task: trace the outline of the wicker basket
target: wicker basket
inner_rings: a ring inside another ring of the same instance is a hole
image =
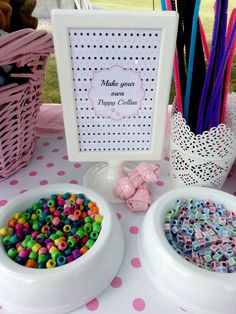
[[[48,57],[53,50],[52,35],[44,31],[36,31],[29,29],[24,29],[0,37],[0,65],[16,64],[19,70],[16,76],[20,78],[24,78],[24,83],[19,84],[15,83],[9,84],[0,88],[0,181],[3,181],[19,169],[27,165],[32,155],[34,149],[36,117],[39,110],[41,91],[44,75],[44,70]],[[21,72],[27,64],[27,73]]]

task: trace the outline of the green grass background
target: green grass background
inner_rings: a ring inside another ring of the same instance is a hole
[[[49,58],[48,63],[46,68],[45,79],[42,94],[42,103],[60,103],[60,97],[57,74],[55,57],[54,55]],[[153,0],[91,0],[91,2],[94,7],[103,8],[125,10],[153,10]],[[200,14],[206,34],[209,45],[211,44],[211,38],[213,23],[214,16],[214,12],[213,7],[215,0],[202,0]],[[235,56],[232,70],[230,90],[232,91],[236,91],[236,56]],[[235,0],[229,0],[229,14],[235,5]],[[174,87],[172,81],[172,85],[170,95],[170,103],[173,99],[174,95]],[[160,0],[155,0],[154,6],[156,10],[160,9]]]

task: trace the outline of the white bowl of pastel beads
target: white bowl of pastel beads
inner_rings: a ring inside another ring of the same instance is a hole
[[[196,313],[215,314],[236,314],[236,209],[236,200],[235,196],[214,189],[199,187],[187,187],[170,191],[159,198],[151,207],[145,216],[139,239],[139,248],[140,256],[145,272],[155,287],[165,296],[185,310]]]
[[[69,184],[55,184],[31,190],[13,199],[0,212],[0,304],[10,311],[18,313],[67,313],[84,305],[103,291],[110,283],[120,268],[124,252],[124,242],[121,227],[115,214],[108,203],[98,194],[82,186]]]

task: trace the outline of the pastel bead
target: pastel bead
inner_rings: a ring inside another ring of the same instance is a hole
[[[233,272],[234,270],[230,268],[236,266],[236,258],[234,250],[236,239],[235,241],[234,233],[233,220],[235,216],[232,212],[225,209],[222,204],[214,204],[211,200],[199,201],[191,199],[185,200],[178,199],[174,207],[167,212],[165,219],[165,233],[167,239],[178,254],[182,255],[187,261],[194,263],[198,266],[207,270],[226,273],[229,272]]]

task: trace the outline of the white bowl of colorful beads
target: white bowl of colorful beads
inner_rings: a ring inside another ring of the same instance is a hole
[[[172,190],[161,197],[153,204],[145,216],[139,239],[139,252],[146,273],[150,280],[161,293],[185,310],[196,313],[215,314],[236,314],[236,200],[235,196],[214,189],[198,187],[187,187],[180,189]]]
[[[96,193],[84,187],[70,184],[56,184],[31,190],[13,199],[0,212],[0,304],[10,311],[18,313],[67,313],[84,305],[103,291],[110,283],[120,268],[124,252],[124,244],[122,231],[118,219],[108,203]]]

